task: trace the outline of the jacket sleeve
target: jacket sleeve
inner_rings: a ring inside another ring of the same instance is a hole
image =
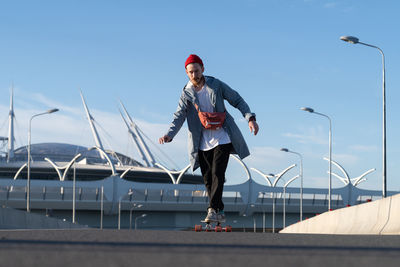
[[[227,100],[229,104],[238,109],[242,114],[244,118],[245,118],[248,122],[251,117],[256,116],[255,113],[252,113],[248,105],[245,101],[239,94],[239,93],[234,90],[231,88],[226,84],[224,82],[220,81],[221,85],[220,87],[221,89],[223,98]]]
[[[179,101],[177,109],[174,114],[173,116],[173,120],[170,125],[168,132],[167,130],[167,135],[173,139],[177,133],[178,133],[182,126],[186,118],[187,114],[187,103],[184,92],[183,91]]]

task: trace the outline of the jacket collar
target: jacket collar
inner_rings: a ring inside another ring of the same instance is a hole
[[[215,108],[216,102],[216,96],[215,91],[212,87],[212,81],[215,79],[209,76],[204,76],[205,78],[205,85],[207,85],[206,89],[207,89],[209,93],[212,106]],[[184,90],[189,99],[192,103],[197,103],[195,104],[199,105],[199,102],[193,85],[190,80],[188,82],[185,87]]]

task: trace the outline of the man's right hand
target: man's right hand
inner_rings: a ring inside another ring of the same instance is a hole
[[[172,138],[167,135],[162,136],[164,137],[159,138],[159,144],[162,144],[167,143],[172,141]]]

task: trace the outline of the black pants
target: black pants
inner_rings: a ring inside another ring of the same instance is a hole
[[[199,150],[199,161],[202,174],[209,198],[209,208],[212,208],[218,212],[224,209],[224,205],[222,201],[223,188],[225,180],[225,172],[228,164],[230,152],[232,148],[232,144],[231,143],[227,144],[219,145],[218,146],[208,151],[203,151]]]

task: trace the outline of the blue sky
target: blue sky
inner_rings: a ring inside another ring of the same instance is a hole
[[[19,145],[25,145],[29,116],[55,106],[61,112],[34,120],[32,142],[63,142],[90,146],[94,144],[78,93],[81,87],[93,115],[101,126],[101,133],[105,146],[133,156],[137,155],[117,111],[119,97],[136,121],[154,142],[166,131],[186,79],[183,62],[190,53],[197,53],[205,63],[205,74],[219,78],[241,93],[256,114],[261,130],[256,137],[250,135],[246,123],[235,109],[229,108],[248,142],[252,155],[245,160],[249,167],[256,167],[266,173],[277,173],[297,161],[296,156],[278,151],[283,146],[304,155],[304,185],[311,187],[326,187],[328,163],[321,158],[328,155],[328,121],[322,117],[301,111],[299,107],[308,106],[331,117],[333,125],[333,159],[344,167],[353,178],[372,168],[377,168],[360,187],[381,190],[382,154],[382,68],[380,53],[375,49],[359,45],[351,45],[338,39],[343,35],[354,35],[364,42],[378,46],[385,51],[387,75],[387,122],[388,190],[400,190],[399,171],[399,107],[395,104],[398,97],[399,73],[398,33],[399,25],[397,1],[332,1],[314,0],[280,1],[198,1],[16,1],[0,1],[0,89],[3,96],[0,101],[0,134],[6,136],[10,86],[15,85],[15,111],[17,118],[16,138]],[[173,143],[158,147],[172,156],[181,169],[188,163],[186,148],[186,128],[182,130]],[[234,171],[238,166],[231,162],[228,183],[240,182],[244,178]],[[292,178],[299,170],[294,168],[286,177]],[[256,180],[263,182],[258,174],[252,173]],[[333,186],[342,186],[335,178]]]

